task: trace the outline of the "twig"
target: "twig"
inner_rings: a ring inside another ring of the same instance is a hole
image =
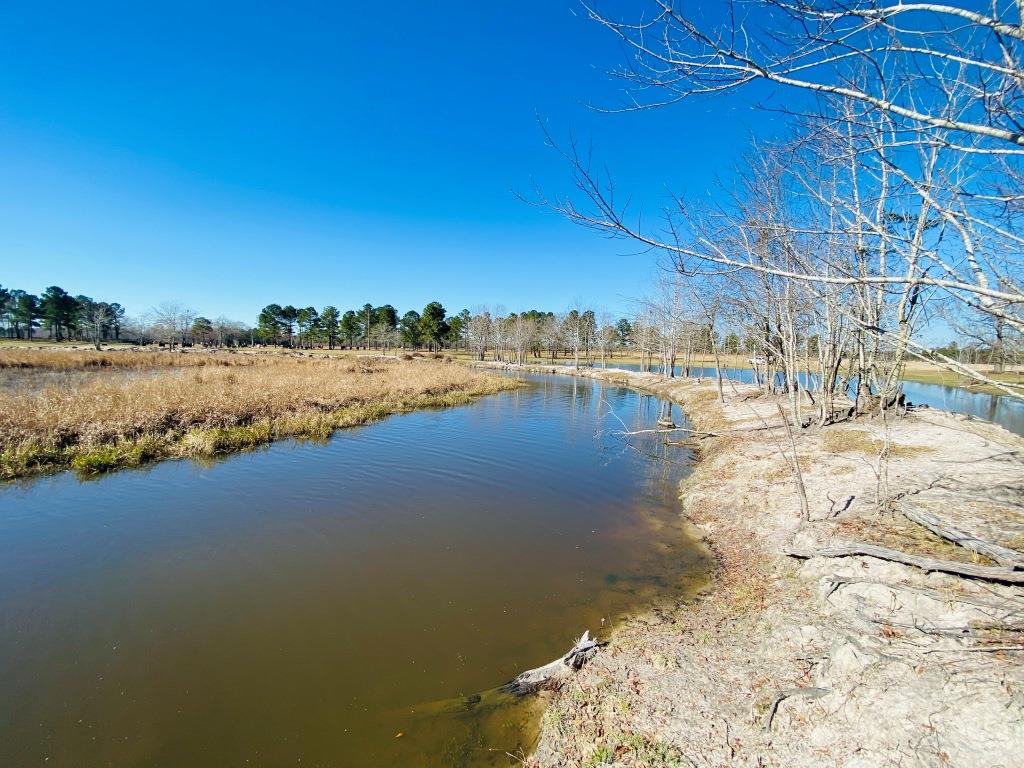
[[[793,688],[782,691],[775,696],[769,708],[762,730],[766,733],[770,733],[775,716],[780,705],[785,699],[796,696],[802,696],[814,699],[819,698],[831,692],[830,689],[815,687],[810,687],[806,688]]]
[[[805,488],[799,463],[799,457],[789,421],[780,403],[776,405],[787,434],[793,455],[792,470],[794,476],[794,480],[800,504],[801,518],[802,523],[810,520],[810,512]]]
[[[831,504],[829,512],[829,517],[836,517],[847,510],[855,499],[855,496],[851,495],[846,498],[840,508],[836,509],[837,500],[833,500],[829,492],[825,495]]]

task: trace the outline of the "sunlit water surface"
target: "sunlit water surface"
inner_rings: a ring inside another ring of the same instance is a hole
[[[491,689],[519,672],[558,657],[584,629],[599,631],[630,610],[693,588],[707,565],[679,521],[676,487],[691,463],[688,451],[649,434],[626,439],[615,432],[654,426],[660,402],[627,390],[564,377],[531,377],[525,389],[489,397],[463,408],[410,414],[337,434],[328,444],[284,443],[210,464],[175,461],[84,482],[67,473],[0,489],[0,766],[252,766],[505,765],[536,738],[536,704],[506,701]]]

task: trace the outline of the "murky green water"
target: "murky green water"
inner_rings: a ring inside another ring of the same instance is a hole
[[[534,703],[471,697],[560,655],[585,628],[594,631],[658,595],[683,590],[705,566],[679,524],[676,486],[691,461],[685,448],[665,446],[652,436],[624,440],[612,431],[653,426],[660,404],[652,398],[589,381],[536,376],[524,390],[490,397],[464,408],[412,414],[336,435],[327,445],[283,443],[207,465],[173,461],[84,483],[67,473],[0,490],[0,766],[430,766],[511,764],[506,754],[530,748],[537,722]]]

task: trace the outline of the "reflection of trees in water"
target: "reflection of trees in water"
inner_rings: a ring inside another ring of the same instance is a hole
[[[649,394],[637,392],[619,387],[601,385],[597,395],[604,408],[600,423],[602,432],[607,440],[621,452],[627,451],[643,458],[637,465],[636,469],[646,480],[657,482],[660,492],[664,492],[663,484],[677,482],[681,477],[681,471],[691,466],[692,452],[673,438],[673,431],[658,431],[657,423],[659,419],[679,417],[680,421],[685,422],[685,416],[672,401]]]

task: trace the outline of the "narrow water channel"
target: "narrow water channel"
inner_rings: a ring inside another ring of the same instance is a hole
[[[326,444],[282,443],[205,465],[177,460],[84,482],[66,473],[0,489],[0,766],[97,766],[509,766],[508,754],[530,749],[538,723],[535,703],[504,701],[488,691],[516,673],[558,657],[584,629],[605,631],[617,617],[698,584],[706,564],[680,523],[676,487],[691,463],[688,451],[647,434],[627,439],[615,432],[654,426],[660,402],[649,396],[587,380],[537,376],[524,389],[490,397],[463,408],[409,414],[338,434]]]
[[[916,405],[924,405],[934,409],[967,415],[997,424],[1018,435],[1024,435],[1024,399],[1003,395],[977,392],[956,386],[909,381],[902,381],[903,390],[908,400]],[[754,383],[754,372],[750,369],[724,368],[723,376],[736,382]],[[690,377],[714,378],[716,374],[714,367],[696,367],[690,369]],[[637,371],[641,369],[638,364],[613,361],[608,366]],[[677,366],[675,370],[676,376],[683,376],[683,369]]]

